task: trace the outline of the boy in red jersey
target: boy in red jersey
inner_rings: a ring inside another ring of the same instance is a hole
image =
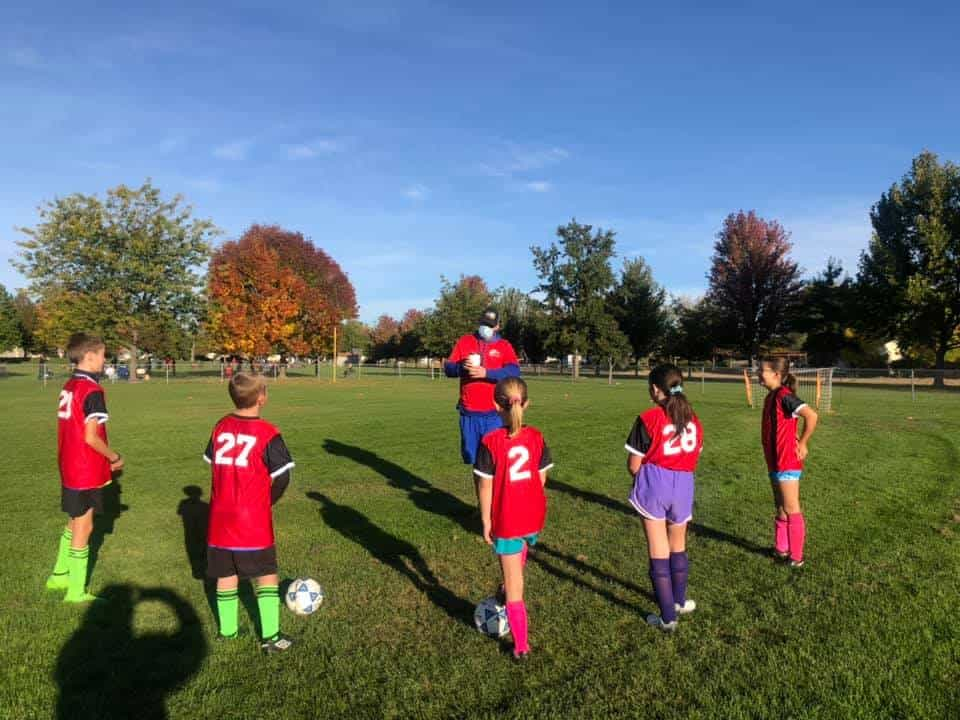
[[[62,485],[61,506],[70,519],[60,540],[59,549],[53,572],[45,582],[49,590],[67,590],[64,602],[79,603],[97,599],[85,591],[89,553],[88,542],[93,529],[93,514],[104,512],[103,488],[112,482],[112,473],[124,467],[121,455],[109,447],[105,427],[108,417],[103,389],[99,382],[105,359],[105,346],[100,338],[77,333],[68,340],[67,355],[75,365],[75,371],[60,393],[58,407],[58,461]]]
[[[649,614],[647,623],[668,633],[676,630],[678,614],[692,613],[697,604],[686,597],[689,564],[685,546],[687,525],[691,521],[695,487],[695,470],[703,444],[703,429],[683,391],[681,371],[675,365],[665,364],[652,369],[648,377],[649,395],[655,405],[637,418],[624,447],[629,452],[627,468],[634,481],[628,500],[642,518],[649,552],[649,573],[661,615]]]
[[[484,541],[492,546],[500,561],[503,576],[506,612],[514,644],[513,658],[524,661],[529,653],[527,614],[523,598],[524,584],[523,573],[527,558],[528,547],[534,545],[544,525],[546,510],[545,484],[548,470],[553,466],[549,450],[540,431],[533,427],[522,425],[523,413],[528,404],[527,385],[519,378],[507,378],[497,382],[494,399],[506,426],[484,435],[477,452],[474,472],[478,479],[478,495],[481,511]]]
[[[765,400],[761,426],[762,443],[776,508],[774,556],[797,568],[804,566],[805,522],[799,498],[799,482],[808,452],[808,443],[817,425],[818,416],[815,410],[801,400],[795,393],[795,379],[789,370],[789,362],[781,357],[768,357],[761,360],[757,371],[760,381],[769,391]],[[798,418],[804,418],[804,430],[798,440]]]
[[[216,580],[217,604],[221,637],[232,638],[238,635],[238,577],[254,579],[261,626],[261,650],[268,654],[288,650],[293,641],[279,632],[279,594],[276,551],[271,506],[279,500],[288,485],[294,463],[278,429],[258,416],[267,399],[266,384],[261,376],[238,373],[231,377],[228,390],[237,411],[222,418],[215,426],[203,457],[212,467],[212,485],[208,537],[207,576]]]

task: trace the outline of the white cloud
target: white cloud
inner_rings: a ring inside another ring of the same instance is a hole
[[[346,142],[341,139],[319,139],[312,142],[289,146],[287,150],[288,157],[291,159],[311,159],[321,155],[341,152],[346,149]]]
[[[407,198],[414,200],[421,200],[425,198],[429,192],[428,188],[421,184],[414,184],[405,189],[403,193]]]
[[[532,181],[524,184],[524,188],[532,192],[543,193],[549,192],[553,187],[552,183],[545,181]]]
[[[502,148],[493,153],[493,159],[479,164],[478,169],[480,173],[491,177],[510,178],[554,165],[567,159],[570,155],[568,151],[560,147],[540,148],[524,148],[509,144],[506,148]]]
[[[214,148],[213,155],[218,158],[228,160],[241,160],[245,159],[252,145],[252,141],[247,140],[224,144]]]

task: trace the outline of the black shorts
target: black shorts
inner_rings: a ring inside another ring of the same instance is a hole
[[[76,518],[82,516],[92,508],[95,514],[102,514],[104,509],[104,491],[107,486],[99,488],[83,490],[76,490],[62,487],[61,500],[61,509],[72,518]]]
[[[259,550],[239,551],[233,551],[208,545],[207,550],[207,577],[213,579],[228,577],[235,575],[245,578],[255,578],[278,573],[276,550],[275,546]]]

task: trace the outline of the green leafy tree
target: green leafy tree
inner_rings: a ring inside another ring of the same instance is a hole
[[[358,320],[347,320],[342,325],[340,346],[345,352],[356,353],[361,356],[366,355],[369,351],[371,344],[370,328],[362,322]]]
[[[499,288],[495,293],[493,304],[501,315],[501,335],[510,342],[519,357],[528,362],[542,362],[546,356],[546,349],[545,345],[549,331],[549,319],[541,304],[518,288]]]
[[[24,342],[21,326],[18,320],[14,297],[9,294],[4,286],[0,285],[0,352],[5,352],[17,348],[23,348]]]
[[[842,266],[838,260],[829,258],[825,269],[804,286],[796,312],[790,323],[792,329],[806,335],[802,347],[808,354],[810,361],[816,365],[831,365],[841,358],[845,349],[849,349],[853,343],[853,338],[849,330],[857,321],[856,291],[852,279],[844,274]]]
[[[151,350],[156,329],[170,322],[182,327],[199,312],[201,279],[196,272],[208,259],[211,239],[219,232],[209,220],[193,219],[191,207],[183,205],[181,195],[166,201],[149,181],[137,189],[121,185],[107,191],[105,199],[77,193],[48,203],[40,209],[40,222],[36,227],[19,229],[27,238],[19,242],[22,259],[14,265],[31,281],[30,291],[41,300],[40,334],[49,345],[62,347],[70,333],[81,330],[101,333],[108,342],[129,348],[131,356],[131,379],[136,378],[136,364],[140,350]]]
[[[638,257],[624,262],[619,281],[609,298],[610,308],[621,330],[628,340],[635,360],[635,365],[638,371],[640,360],[652,354],[661,346],[669,324],[666,291],[654,281],[652,271],[643,259]]]
[[[553,352],[560,355],[572,353],[574,357],[574,377],[579,374],[578,357],[583,354],[600,357],[606,360],[615,347],[622,346],[615,338],[610,321],[612,319],[607,299],[616,281],[611,265],[615,250],[615,232],[598,229],[594,234],[592,226],[580,224],[573,219],[567,225],[559,227],[556,232],[560,241],[545,248],[531,247],[535,268],[540,279],[538,290],[544,294],[544,304],[551,321],[547,347]]]
[[[492,304],[493,297],[484,281],[479,276],[461,276],[455,284],[443,277],[440,295],[433,309],[422,319],[420,335],[421,346],[429,355],[441,357],[447,355],[461,336],[476,330],[481,315],[484,309]]]
[[[913,160],[910,171],[884,194],[870,211],[874,232],[868,248],[861,256],[858,286],[870,310],[864,315],[894,336],[902,349],[909,350],[927,346],[934,350],[936,368],[943,370],[948,352],[960,346],[960,166],[948,161],[941,164],[934,153],[926,151]],[[942,376],[937,383],[942,386]]]
[[[733,334],[721,311],[706,296],[695,300],[687,298],[674,298],[669,308],[668,328],[664,336],[663,353],[669,357],[681,357],[689,362],[711,359],[717,348],[731,343]]]

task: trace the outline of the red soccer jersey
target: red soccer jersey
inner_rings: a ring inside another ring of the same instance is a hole
[[[546,498],[538,471],[545,471],[553,466],[550,453],[541,433],[534,427],[523,427],[516,437],[511,438],[506,428],[497,429],[484,436],[478,450],[474,471],[479,477],[493,479],[493,489],[491,510],[492,536],[499,538],[516,538],[540,532],[543,528],[546,511]]]
[[[475,334],[461,336],[448,358],[448,362],[460,363],[465,360],[472,354],[480,354],[482,364],[487,370],[496,370],[511,364],[518,364],[518,360],[510,343],[502,338],[489,342],[484,341]],[[460,376],[460,404],[465,410],[473,412],[495,412],[494,393],[495,384],[486,379],[476,379]]]
[[[272,479],[290,470],[294,464],[277,428],[270,423],[259,418],[229,415],[219,420],[213,431],[203,458],[212,465],[212,482],[208,544],[215,547],[232,550],[257,550],[275,545],[272,520],[271,499]]]
[[[782,386],[775,391],[768,393],[765,400],[761,427],[763,449],[769,472],[798,471],[803,470],[803,462],[798,455],[798,423],[799,411],[807,405],[791,390],[787,386]]]
[[[666,469],[681,471],[694,472],[703,446],[703,433],[701,423],[695,415],[681,434],[677,435],[675,427],[664,407],[658,405],[646,411],[637,418],[625,445],[627,451],[644,459],[644,463],[651,463]]]
[[[102,487],[109,484],[112,478],[109,460],[89,446],[85,439],[85,424],[94,419],[97,423],[97,433],[106,444],[107,440],[105,425],[108,419],[103,389],[94,375],[78,370],[65,384],[60,394],[57,414],[58,420],[58,462],[63,487],[74,490],[87,490]]]

